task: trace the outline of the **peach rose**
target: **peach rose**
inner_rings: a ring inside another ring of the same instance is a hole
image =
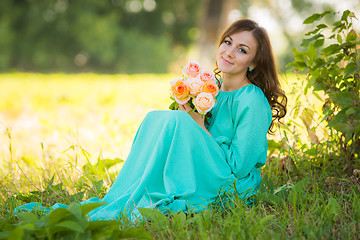
[[[201,81],[206,82],[210,81],[214,81],[215,80],[215,76],[214,73],[208,70],[202,70],[200,73],[200,77]]]
[[[219,92],[219,88],[216,82],[214,80],[212,81],[205,82],[201,90],[201,92],[204,92],[212,94],[214,98],[218,93]]]
[[[198,95],[194,100],[194,105],[195,105],[198,112],[203,115],[209,111],[213,108],[215,104],[215,100],[212,94],[211,93],[207,93],[203,92],[199,94]]]
[[[184,81],[180,78],[177,78],[172,81],[171,82],[171,94],[174,98],[177,103],[181,105],[183,105],[187,103],[190,99],[190,93],[189,88]]]
[[[171,82],[170,80],[170,85],[173,86],[179,81],[184,81],[183,78],[182,78],[176,77],[178,78],[174,78]]]
[[[194,61],[190,61],[182,70],[182,72],[186,78],[193,78],[197,77],[197,76],[200,72],[200,65],[199,63]]]
[[[188,85],[190,92],[191,95],[195,97],[200,93],[204,83],[200,80],[199,76],[195,78],[190,78],[186,80],[186,84]]]

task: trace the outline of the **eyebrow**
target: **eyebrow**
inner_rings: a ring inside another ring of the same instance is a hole
[[[248,45],[244,44],[239,44],[239,46],[243,46],[248,48],[250,51],[250,47]],[[229,36],[226,37],[230,38],[231,42],[232,41],[234,40]]]

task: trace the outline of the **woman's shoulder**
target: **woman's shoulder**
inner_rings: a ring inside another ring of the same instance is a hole
[[[252,109],[256,111],[258,111],[262,109],[267,112],[270,111],[271,113],[271,109],[268,101],[262,90],[257,86],[252,84],[248,84],[250,85],[245,86],[242,92],[238,94],[235,96],[233,104],[237,105],[242,108],[247,108]]]
[[[243,91],[238,91],[235,96],[235,99],[242,100],[246,99],[246,101],[253,100],[265,100],[267,103],[267,100],[262,90],[257,86],[253,84],[250,84],[243,87]]]
[[[246,87],[240,96],[236,99],[236,103],[234,102],[235,105],[237,109],[242,109],[242,111],[247,110],[244,112],[256,113],[257,116],[263,116],[267,121],[271,122],[272,115],[272,111],[269,103],[265,95],[261,89],[255,85],[251,84],[248,85],[244,87]]]

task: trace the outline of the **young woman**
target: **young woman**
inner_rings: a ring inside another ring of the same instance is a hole
[[[92,220],[104,220],[117,219],[120,214],[127,213],[133,220],[140,215],[137,207],[156,208],[163,212],[194,212],[203,210],[219,196],[220,192],[235,192],[244,199],[254,194],[261,181],[260,168],[265,164],[267,156],[267,135],[274,121],[283,118],[286,112],[286,97],[281,89],[277,76],[274,60],[269,39],[266,31],[251,20],[245,19],[234,22],[221,37],[216,59],[217,66],[216,73],[221,87],[207,127],[201,115],[195,112],[188,114],[191,109],[187,104],[181,105],[177,111],[156,111],[148,113],[138,130],[133,143],[131,151],[120,173],[109,191],[103,199],[92,198],[80,204],[102,201],[108,203],[88,213]],[[30,210],[36,208],[47,210],[36,203],[30,203],[19,208]],[[52,207],[66,207],[64,204]]]

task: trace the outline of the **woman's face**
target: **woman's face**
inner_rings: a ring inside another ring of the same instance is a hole
[[[257,50],[257,42],[252,33],[248,31],[241,31],[243,32],[238,32],[226,37],[219,47],[217,54],[217,65],[219,70],[225,74],[236,76],[237,75],[241,75],[248,70],[249,66],[253,65],[253,61],[255,57]]]

